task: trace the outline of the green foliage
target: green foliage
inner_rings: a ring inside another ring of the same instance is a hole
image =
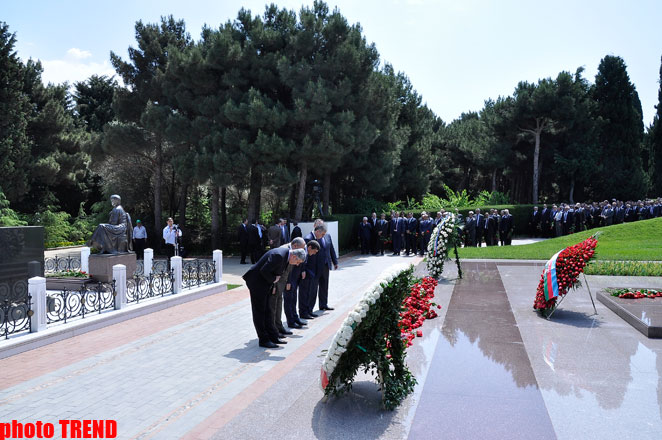
[[[58,247],[84,244],[88,240],[97,224],[94,220],[83,215],[77,218],[72,218],[67,212],[57,212],[50,210],[44,210],[43,212],[35,214],[31,219],[30,224],[44,227],[44,238],[46,247]]]
[[[631,261],[662,261],[662,235],[660,231],[662,227],[662,217],[589,230],[531,244],[515,246],[474,248],[460,248],[460,258],[485,258],[546,260],[562,249],[580,242],[591,236],[598,230],[602,231],[596,252],[596,258],[600,260]]]
[[[410,291],[414,283],[413,266],[402,272],[388,284],[381,284],[384,290],[377,301],[371,306],[366,315],[354,329],[352,337],[347,345],[347,349],[340,358],[336,367],[329,378],[329,383],[325,390],[325,395],[339,395],[351,389],[357,371],[362,370],[378,375],[383,395],[383,405],[385,409],[394,410],[413,390],[417,381],[405,364],[406,346],[401,337],[401,331],[398,325],[400,312],[404,298]]]
[[[586,267],[585,272],[588,275],[630,276],[649,276],[662,277],[662,263],[646,261],[595,261]]]
[[[70,278],[90,278],[89,274],[86,273],[79,270],[69,270],[67,271],[58,272],[54,273],[50,273],[46,274],[46,277]]]
[[[353,250],[357,247],[357,240],[359,223],[361,222],[364,215],[360,214],[336,214],[331,216],[327,216],[323,219],[326,221],[338,221],[338,246],[343,253]]]
[[[21,219],[16,212],[9,208],[9,203],[0,187],[0,226],[26,226],[27,222]]]

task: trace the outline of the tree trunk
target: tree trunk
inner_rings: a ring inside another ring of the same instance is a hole
[[[253,168],[251,171],[250,184],[248,200],[248,217],[251,222],[259,218],[260,210],[260,195],[262,187],[262,175],[257,171]]]
[[[324,174],[322,202],[323,210],[322,216],[330,215],[330,192],[331,180],[330,171]]]
[[[161,141],[160,138],[156,140],[156,169],[154,175],[154,238],[152,241],[153,247],[160,248],[162,244],[160,239],[162,235],[161,232],[163,228],[162,221],[162,212],[161,197],[163,173],[162,167],[163,163],[163,154]]]
[[[307,164],[308,163],[304,162],[301,167],[300,174],[300,178],[297,197],[296,202],[295,214],[294,218],[297,222],[301,222],[304,204],[307,175]]]
[[[288,218],[293,220],[295,216],[296,200],[297,189],[296,184],[292,184],[290,188],[289,194],[288,207]]]
[[[221,191],[221,245],[222,249],[227,249],[228,239],[227,210],[227,188],[222,186]]]
[[[492,179],[491,192],[494,193],[497,189],[496,185],[496,181],[497,169],[495,168],[492,173]]]
[[[178,210],[179,216],[178,223],[180,228],[185,229],[186,217],[187,196],[189,184],[184,182],[182,185],[180,197]]]
[[[570,185],[569,196],[569,202],[570,204],[574,204],[574,196],[575,184],[575,180],[574,175],[571,179]]]
[[[538,197],[539,175],[539,165],[540,145],[540,141],[542,129],[539,124],[535,132],[535,142],[533,162],[533,178],[532,195],[533,203],[536,204],[538,203]]]
[[[219,187],[213,183],[211,186],[211,201],[210,205],[211,213],[211,240],[212,250],[219,249]]]

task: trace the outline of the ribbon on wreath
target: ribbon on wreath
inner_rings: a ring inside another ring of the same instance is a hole
[[[561,250],[554,255],[546,264],[543,272],[544,284],[544,290],[545,298],[548,302],[551,299],[559,296],[559,290],[556,269],[556,265],[559,254],[564,250]]]

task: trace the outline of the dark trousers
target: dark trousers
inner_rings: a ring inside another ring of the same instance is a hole
[[[283,293],[283,306],[285,314],[287,321],[288,327],[292,327],[294,323],[298,321],[299,317],[296,311],[297,299],[297,286],[295,285],[289,290],[285,290]]]
[[[251,256],[251,264],[255,264],[261,257],[263,253],[263,249],[259,246],[253,246],[251,249],[250,258]]]
[[[402,244],[402,235],[399,233],[394,233],[392,236],[393,251],[398,254],[401,252]]]
[[[146,247],[146,239],[144,238],[140,238],[138,239],[134,239],[134,250],[136,254],[137,259],[142,260],[144,259],[144,250]]]
[[[241,264],[244,264],[246,262],[246,258],[249,253],[249,247],[247,243],[240,243],[241,261],[240,259]]]
[[[309,312],[307,313],[312,313],[315,307],[317,300],[317,296],[319,287],[319,283],[320,279],[317,277],[315,277],[309,281],[308,286],[308,306],[307,308]]]
[[[303,316],[310,315],[312,311],[312,308],[310,308],[310,296],[311,284],[313,284],[314,277],[310,277],[308,273],[306,278],[301,281],[298,287],[298,305],[299,315]]]
[[[427,252],[427,248],[429,243],[430,238],[430,234],[423,234],[421,239],[420,254],[423,255]]]
[[[268,341],[272,341],[278,338],[278,331],[274,325],[274,318],[269,303],[270,297],[275,295],[271,294],[272,286],[260,283],[247,283],[250,292],[251,306],[254,326],[260,343],[264,343]]]
[[[167,258],[167,268],[169,272],[171,268],[171,259],[175,254],[175,245],[166,243],[165,248],[165,250]]]
[[[411,252],[416,253],[416,236],[414,232],[410,232],[405,234],[406,252],[408,254],[413,253]]]
[[[321,273],[318,279],[318,294],[319,300],[318,304],[320,309],[328,307],[328,291],[329,275],[330,271],[328,266],[324,266],[321,270]],[[314,296],[313,299],[314,302]]]
[[[378,236],[376,243],[376,249],[375,253],[383,255],[384,253],[384,242],[381,238],[381,236]]]
[[[479,228],[476,229],[475,240],[475,246],[480,247],[481,247],[482,244],[483,232],[484,231]]]
[[[283,300],[283,292],[277,289],[276,294],[270,294],[269,296],[268,303],[273,320],[273,325],[279,332],[285,329],[282,322]]]
[[[367,254],[371,251],[368,250],[370,249],[369,244],[370,241],[369,238],[362,237],[360,238],[361,248],[361,254]]]

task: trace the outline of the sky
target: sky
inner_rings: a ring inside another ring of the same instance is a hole
[[[468,111],[479,111],[487,99],[511,95],[519,81],[535,82],[542,78],[555,77],[562,71],[575,72],[579,66],[585,69],[585,77],[593,82],[601,59],[606,55],[617,55],[625,60],[630,78],[640,95],[646,127],[652,122],[658,97],[662,48],[662,0],[558,0],[546,2],[519,0],[328,0],[330,8],[337,7],[350,23],[359,23],[368,42],[376,45],[382,60],[407,75],[425,103],[447,123]],[[83,81],[93,74],[111,75],[115,73],[109,61],[111,50],[127,60],[129,46],[136,46],[134,27],[137,20],[154,24],[163,16],[172,15],[177,19],[183,19],[190,34],[197,41],[204,24],[214,28],[236,17],[241,7],[262,15],[267,0],[146,0],[95,2],[76,0],[0,0],[0,21],[6,22],[17,39],[16,50],[22,59],[39,59],[44,66],[43,80],[54,83]],[[299,11],[303,5],[312,5],[312,0],[273,0],[278,6]]]

